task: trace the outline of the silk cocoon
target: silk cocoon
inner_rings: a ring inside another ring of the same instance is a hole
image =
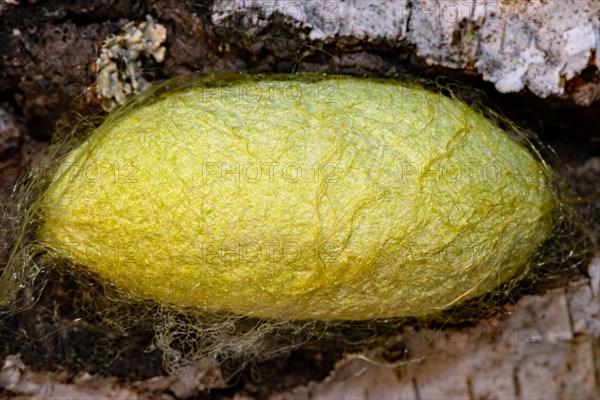
[[[190,307],[249,316],[290,320],[354,320],[427,316],[488,292],[523,273],[552,231],[552,215],[557,203],[543,164],[527,149],[492,122],[461,102],[400,81],[302,75],[293,77],[249,77],[223,81],[200,81],[192,87],[164,93],[146,104],[130,108],[98,127],[83,143],[65,156],[41,200],[42,225],[37,237],[44,248],[113,284],[123,294],[176,307]]]

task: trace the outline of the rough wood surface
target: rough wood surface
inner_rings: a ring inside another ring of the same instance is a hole
[[[510,315],[481,321],[469,328],[422,331],[404,330],[395,340],[404,345],[396,362],[384,361],[381,354],[386,350],[379,348],[363,353],[348,354],[340,360],[327,378],[297,387],[289,391],[270,395],[272,400],[307,399],[433,399],[600,399],[600,255],[588,265],[589,278],[571,282],[567,287],[550,290],[545,295],[527,296],[512,307]],[[114,398],[118,399],[183,398],[199,394],[205,388],[219,389],[226,386],[218,369],[207,366],[191,371],[191,378],[183,382],[174,377],[162,377],[122,384],[115,378],[96,376],[83,372],[71,376],[66,372],[32,372],[16,354],[6,358],[0,372],[0,387],[25,398]]]
[[[348,37],[369,42],[387,42],[393,45],[402,43],[414,46],[415,54],[428,65],[448,67],[481,74],[484,80],[494,83],[497,90],[503,93],[518,92],[527,88],[540,98],[555,95],[573,98],[578,104],[587,105],[600,97],[599,82],[575,88],[567,83],[580,75],[587,67],[600,67],[600,3],[593,0],[545,1],[481,0],[382,0],[368,1],[358,0],[312,1],[304,2],[288,0],[227,0],[214,3],[212,21],[218,26],[235,16],[242,15],[247,24],[257,29],[267,27],[269,18],[275,13],[285,15],[289,24],[304,27],[310,40],[326,42]]]
[[[438,331],[405,332],[400,338],[406,345],[407,361],[402,360],[394,364],[386,364],[379,359],[377,351],[348,355],[336,364],[336,368],[326,380],[297,388],[290,393],[276,395],[273,399],[409,399],[600,399],[599,385],[600,317],[600,256],[590,263],[588,270],[591,279],[573,282],[565,288],[551,290],[544,295],[525,297],[511,309],[511,316],[482,321],[475,326],[464,329],[449,329]]]

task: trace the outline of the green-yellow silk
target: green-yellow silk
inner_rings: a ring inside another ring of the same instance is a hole
[[[556,200],[541,163],[524,147],[487,119],[463,103],[403,82],[345,77],[305,78],[301,75],[284,79],[278,77],[242,78],[222,84],[200,84],[161,95],[153,102],[133,108],[99,126],[84,142],[66,156],[41,200],[43,224],[38,239],[51,253],[90,269],[126,295],[174,306],[193,306],[213,311],[279,319],[355,320],[428,315],[487,292],[522,272],[550,234]]]

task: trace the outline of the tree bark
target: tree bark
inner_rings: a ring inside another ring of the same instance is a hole
[[[85,115],[105,113],[90,92],[99,76],[95,66],[107,34],[121,35],[128,22],[143,23],[148,15],[166,28],[165,57],[140,59],[146,81],[198,73],[313,71],[386,77],[410,74],[433,80],[440,76],[462,82],[486,93],[484,100],[521,125],[538,133],[564,160],[557,167],[578,196],[590,204],[581,210],[592,228],[592,240],[597,247],[600,229],[600,78],[600,3],[593,0],[551,1],[477,0],[286,1],[191,1],[157,0],[135,3],[113,0],[44,2],[13,0],[0,2],[0,164],[0,202],[5,215],[0,231],[3,264],[9,251],[10,211],[16,207],[10,193],[17,178],[33,167],[49,163],[43,155],[56,131],[72,125],[75,112]],[[70,292],[85,289],[63,277],[52,274],[38,301],[28,310],[0,323],[3,342],[0,346],[0,392],[23,397],[47,396],[146,398],[186,398],[190,396],[288,398],[463,398],[600,398],[600,254],[595,259],[585,265],[587,273],[560,286],[522,297],[506,314],[464,327],[451,327],[432,332],[405,328],[385,346],[360,353],[329,354],[326,348],[302,350],[289,358],[257,367],[263,375],[275,378],[257,381],[249,371],[231,387],[225,388],[226,373],[213,365],[199,365],[174,378],[162,370],[160,353],[144,351],[151,343],[151,331],[122,337],[102,323],[81,321],[72,309]],[[481,99],[479,92],[457,89],[460,95]],[[111,353],[106,355],[100,344],[111,342]]]

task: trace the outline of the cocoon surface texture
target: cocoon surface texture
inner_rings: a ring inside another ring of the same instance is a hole
[[[528,150],[495,125],[463,103],[404,82],[345,77],[241,77],[220,83],[217,79],[200,81],[192,87],[171,91],[108,120],[63,159],[42,199],[42,224],[38,240],[52,254],[84,266],[110,282],[124,294],[176,307],[194,306],[212,311],[279,319],[354,320],[429,315],[490,291],[524,271],[550,233],[556,200],[543,166]]]

